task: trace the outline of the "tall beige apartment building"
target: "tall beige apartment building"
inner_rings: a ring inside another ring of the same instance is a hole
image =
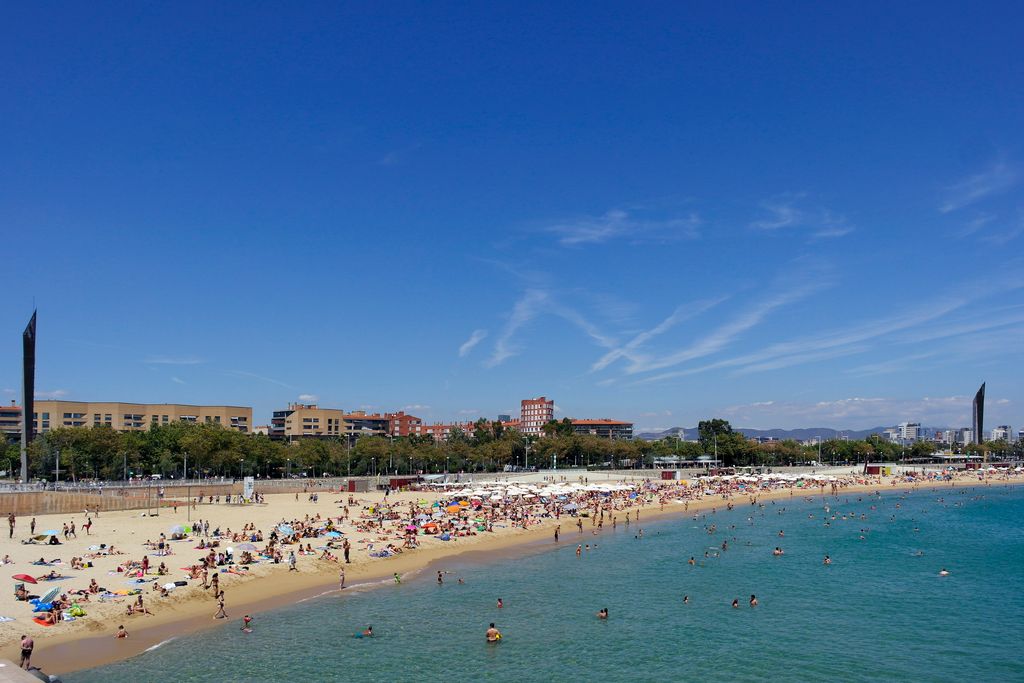
[[[253,423],[251,407],[231,406],[205,406],[178,404],[144,404],[113,402],[81,402],[57,400],[35,401],[33,419],[36,433],[44,433],[60,427],[82,427],[107,426],[119,431],[146,431],[151,425],[178,422],[218,424],[230,429],[245,433],[251,433]]]
[[[273,412],[269,433],[270,437],[276,439],[285,439],[290,441],[305,437],[321,438],[326,437],[341,437],[344,432],[344,412],[339,409],[333,409],[321,408],[314,404],[291,403],[286,410],[278,410]]]

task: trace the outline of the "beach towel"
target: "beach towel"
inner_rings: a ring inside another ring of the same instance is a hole
[[[34,620],[33,621],[38,624],[42,626],[47,627],[53,626],[53,624],[49,623],[44,619],[37,617],[32,619]]]

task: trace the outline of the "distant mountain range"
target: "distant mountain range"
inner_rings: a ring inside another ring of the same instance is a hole
[[[828,428],[805,428],[788,430],[780,429],[769,429],[765,430],[741,428],[734,429],[749,438],[773,438],[781,440],[791,439],[801,441],[818,438],[823,440],[836,439],[861,440],[872,434],[881,434],[889,427],[880,426],[874,428],[862,430],[839,430]],[[693,441],[698,439],[698,431],[696,427],[691,428],[674,427],[660,432],[646,432],[635,434],[636,438],[646,440],[656,440],[669,436],[679,436],[682,432],[682,438]],[[926,433],[934,429],[925,429]]]

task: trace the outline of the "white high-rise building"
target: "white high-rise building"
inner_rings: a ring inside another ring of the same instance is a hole
[[[957,430],[957,442],[962,444],[966,444],[973,443],[974,434],[971,428],[964,427]]]
[[[902,441],[915,441],[919,439],[921,435],[921,427],[920,423],[913,423],[905,422],[899,424],[897,428],[898,432],[898,438]]]
[[[1009,442],[1013,442],[1013,431],[1009,425],[1001,425],[994,428],[993,429],[990,436],[992,441],[1003,440]]]

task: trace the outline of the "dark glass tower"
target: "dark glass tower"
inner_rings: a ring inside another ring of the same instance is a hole
[[[984,442],[983,433],[985,386],[984,382],[976,394],[973,403],[973,419],[972,423],[973,439],[973,443],[978,444]]]
[[[21,446],[20,450],[21,460],[21,479],[23,483],[28,483],[28,466],[27,451],[28,445],[34,437],[34,386],[36,339],[36,312],[35,310],[28,324],[23,333],[23,389]]]

